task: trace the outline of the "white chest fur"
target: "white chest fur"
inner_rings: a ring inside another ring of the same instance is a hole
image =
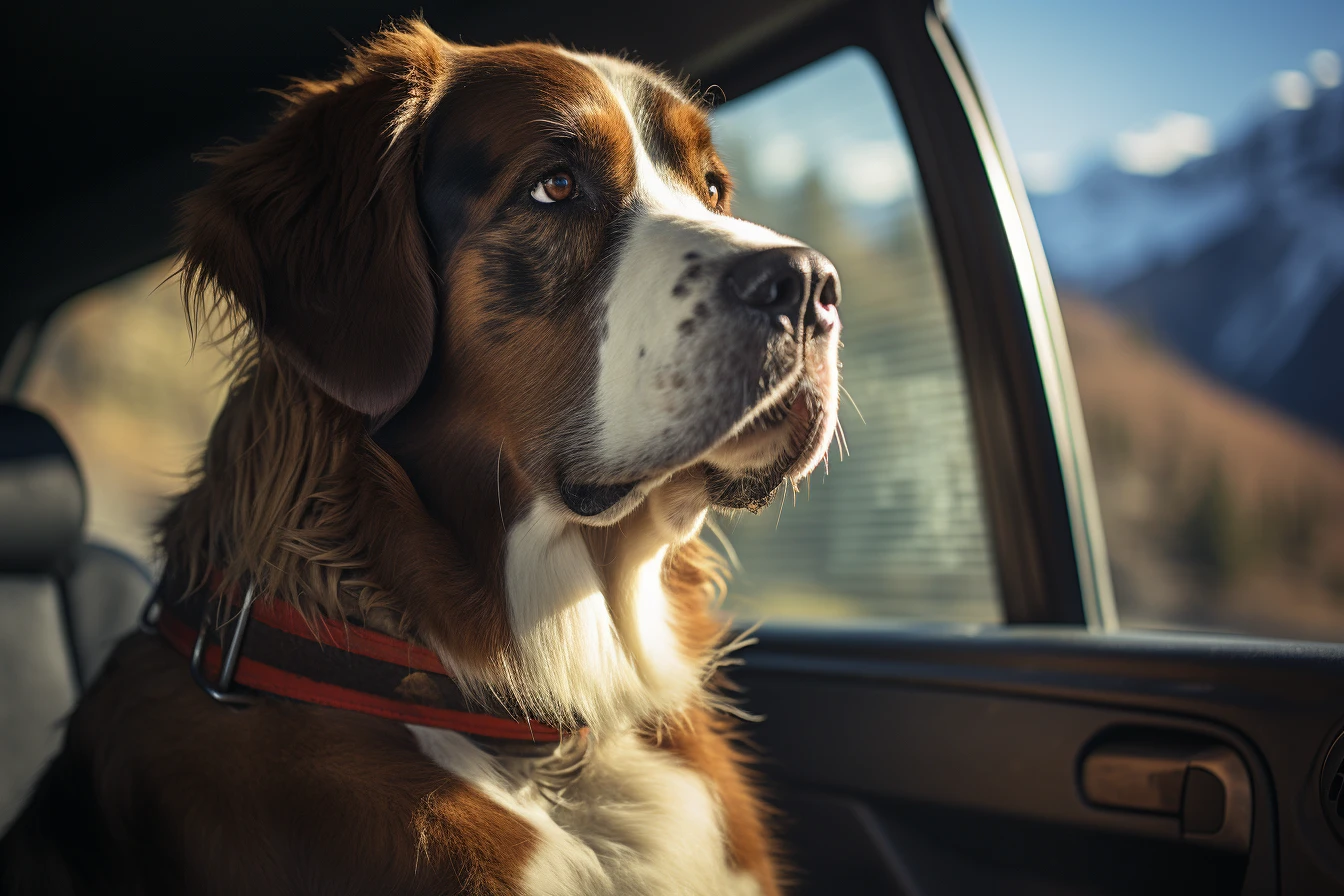
[[[619,731],[641,720],[682,709],[700,690],[703,671],[683,655],[672,626],[661,573],[668,543],[630,520],[616,555],[599,569],[577,527],[539,505],[531,508],[510,530],[504,555],[507,602],[514,649],[495,670],[486,671],[455,668],[464,687],[509,697],[524,713],[571,727],[587,726],[599,732]]]
[[[527,865],[522,892],[531,896],[598,896],[622,894],[657,896],[749,896],[760,892],[754,878],[729,866],[720,809],[705,779],[670,754],[645,743],[631,731],[591,742],[583,758],[582,770],[570,776],[558,794],[548,786],[556,765],[569,765],[576,757],[573,753],[544,759],[496,758],[456,732],[409,726],[423,752],[447,771],[473,785],[505,809],[516,814],[535,827],[541,843]]]

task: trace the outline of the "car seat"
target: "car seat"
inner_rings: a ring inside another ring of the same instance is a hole
[[[152,590],[152,576],[141,563],[111,547],[86,543],[84,532],[86,497],[82,479],[70,450],[54,426],[41,415],[16,405],[0,404],[0,683],[0,832],[6,828],[17,814],[47,762],[60,746],[66,719],[81,693],[92,681],[116,642],[135,626],[139,612]]]

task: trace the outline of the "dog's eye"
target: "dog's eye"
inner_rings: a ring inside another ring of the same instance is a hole
[[[560,172],[537,183],[531,192],[531,198],[541,203],[553,203],[563,201],[570,198],[574,192],[574,179],[568,172]]]
[[[708,184],[709,201],[710,207],[717,208],[720,202],[720,190],[718,186],[712,182]]]

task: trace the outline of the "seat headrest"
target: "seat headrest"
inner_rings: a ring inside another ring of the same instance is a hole
[[[73,458],[64,440],[52,424],[39,414],[14,405],[0,404],[0,573],[57,571],[69,560],[76,546],[82,542],[85,502],[83,483]]]

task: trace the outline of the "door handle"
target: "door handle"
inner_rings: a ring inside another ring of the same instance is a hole
[[[1251,784],[1245,764],[1229,746],[1214,743],[1192,744],[1163,743],[1160,738],[1103,743],[1094,746],[1082,757],[1079,786],[1086,801],[1096,808],[1170,816],[1179,819],[1181,840],[1241,853],[1249,850],[1253,804]]]

